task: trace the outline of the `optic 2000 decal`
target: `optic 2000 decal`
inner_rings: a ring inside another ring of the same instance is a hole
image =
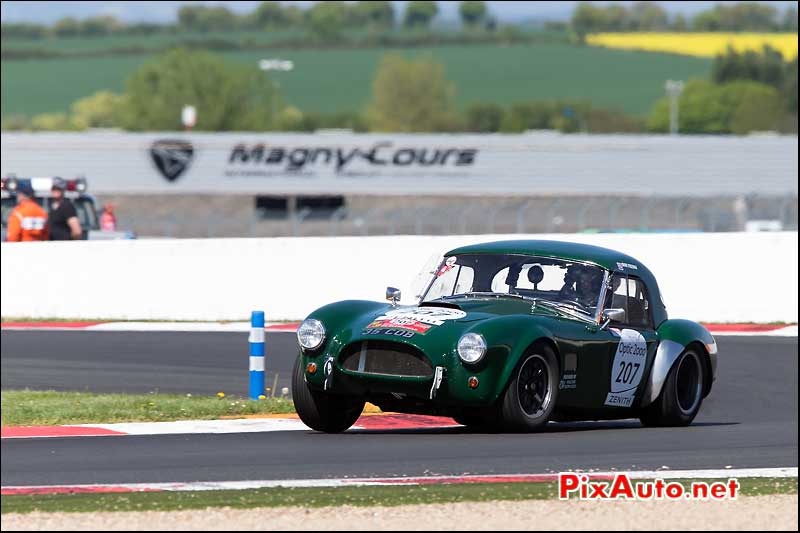
[[[606,397],[605,405],[614,406],[630,407],[644,372],[647,353],[647,345],[645,339],[641,333],[632,329],[625,329],[619,330],[611,329],[612,334],[618,335],[620,339],[611,369],[610,393]]]

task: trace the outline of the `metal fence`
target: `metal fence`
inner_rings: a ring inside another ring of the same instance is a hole
[[[210,237],[327,236],[354,235],[418,235],[524,233],[557,233],[623,231],[699,231],[714,232],[775,229],[796,230],[798,226],[798,196],[771,197],[753,195],[744,197],[695,198],[691,197],[579,197],[573,196],[514,198],[478,198],[468,199],[414,198],[404,199],[360,198],[333,210],[292,209],[283,217],[250,208],[226,211],[201,209],[163,214],[141,211],[120,213],[118,227],[132,231],[141,237],[195,238]]]

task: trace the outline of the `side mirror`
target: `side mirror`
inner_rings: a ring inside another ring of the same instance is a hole
[[[601,330],[606,328],[610,322],[624,322],[626,314],[625,309],[621,308],[610,308],[603,311],[602,317],[604,321],[600,328]]]
[[[401,290],[393,287],[387,287],[386,292],[386,300],[391,301],[393,306],[396,306],[398,301],[401,299]]]

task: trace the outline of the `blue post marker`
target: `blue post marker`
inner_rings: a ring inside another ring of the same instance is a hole
[[[264,394],[265,386],[265,344],[264,340],[265,334],[264,329],[265,323],[263,311],[253,311],[251,314],[251,329],[249,337],[250,349],[249,367],[250,371],[250,375],[249,396],[251,400],[258,400],[260,395]]]

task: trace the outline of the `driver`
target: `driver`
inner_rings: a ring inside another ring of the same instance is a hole
[[[560,292],[562,297],[574,300],[583,305],[589,307],[596,305],[602,282],[602,277],[599,270],[591,267],[587,267],[580,265],[574,265],[569,267],[564,278],[565,283]]]

